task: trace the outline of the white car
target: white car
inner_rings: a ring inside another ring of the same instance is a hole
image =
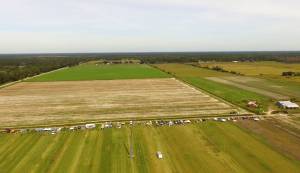
[[[158,159],[163,159],[163,156],[161,152],[159,150],[156,154]]]

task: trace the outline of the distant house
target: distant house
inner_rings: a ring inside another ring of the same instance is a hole
[[[258,106],[257,102],[255,101],[249,101],[247,104],[248,107],[252,107],[257,108]]]
[[[290,101],[278,101],[277,104],[279,107],[286,109],[295,109],[299,108],[299,105]]]

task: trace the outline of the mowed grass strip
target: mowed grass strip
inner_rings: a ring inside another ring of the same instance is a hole
[[[84,146],[83,146],[81,154],[79,158],[80,158],[79,163],[78,161],[75,167],[74,165],[74,170],[76,170],[76,172],[97,172],[92,170],[94,170],[100,169],[96,167],[100,161],[100,155],[102,155],[98,152],[101,151],[101,143],[98,142],[101,141],[102,141],[102,134],[97,131],[91,131],[87,133],[86,141],[85,139],[84,144]]]
[[[236,126],[230,123],[226,123],[222,124],[218,123],[208,123],[203,126],[199,126],[205,133],[212,143],[221,151],[226,153],[230,156],[243,167],[246,172],[277,172],[279,173],[288,171],[289,172],[299,172],[300,168],[299,162],[290,159],[275,151],[269,146],[263,142]]]
[[[18,147],[8,150],[10,151],[4,153],[1,158],[0,162],[1,164],[0,168],[6,172],[10,172],[15,168],[16,168],[19,162],[32,150],[37,142],[39,142],[41,135],[37,134],[33,134],[33,135],[28,136],[25,140],[20,143],[21,144],[16,146]],[[4,162],[4,160],[9,160],[9,162]]]
[[[40,139],[33,145],[31,150],[29,150],[29,152],[22,157],[21,156],[21,160],[13,166],[13,168],[11,172],[21,172],[26,170],[28,172],[34,169],[36,165],[36,163],[40,162],[41,157],[45,150],[49,145],[53,138],[53,136],[47,135],[44,136],[40,135]],[[35,155],[34,156],[34,157],[31,156]]]
[[[259,138],[231,123],[211,122],[205,122],[201,124],[195,124],[183,126],[163,127],[150,127],[136,126],[132,128],[132,140],[134,155],[133,159],[129,159],[129,153],[131,141],[131,133],[129,127],[118,129],[91,130],[72,132],[63,132],[55,135],[34,133],[21,135],[0,135],[0,139],[6,138],[12,146],[8,146],[1,142],[0,149],[3,151],[4,146],[8,147],[8,152],[1,153],[0,172],[36,172],[40,173],[47,172],[124,172],[207,172],[263,172],[287,172],[296,173],[300,171],[299,161],[286,157]],[[163,159],[157,159],[156,154],[157,150],[163,152]],[[14,139],[16,143],[12,142],[10,138]]]
[[[104,80],[125,79],[133,79],[156,78],[163,78],[170,77],[169,75],[159,70],[149,66],[145,64],[127,64],[105,65],[87,64],[83,64],[78,66],[67,68],[37,76],[25,81],[30,82],[39,82],[62,81],[71,81],[94,80]]]
[[[132,166],[129,159],[129,149],[128,132],[126,129],[118,130],[112,129],[108,129],[103,131],[103,141],[101,149],[101,160],[99,168],[100,168],[99,172],[116,172],[114,173],[123,172],[132,172],[133,167]]]
[[[263,121],[258,122],[254,122],[250,120],[248,121],[242,121],[238,122],[238,125],[246,129],[250,132],[258,135],[263,138],[266,142],[287,155],[288,157],[292,157],[297,159],[300,160],[300,138],[299,133],[299,129],[295,129],[289,124],[287,124],[287,128],[284,123],[285,122],[277,121],[279,122],[272,120],[268,119]]]

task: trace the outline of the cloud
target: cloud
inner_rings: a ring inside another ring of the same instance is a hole
[[[90,51],[132,51],[155,50],[159,51],[168,50],[221,50],[232,49],[239,50],[279,49],[279,45],[284,49],[298,49],[300,36],[297,29],[300,25],[300,2],[295,0],[212,0],[206,1],[192,0],[77,0],[11,0],[2,3],[0,7],[0,19],[1,23],[0,30],[0,52],[33,51],[75,51],[79,52]],[[281,43],[277,45],[274,40]]]

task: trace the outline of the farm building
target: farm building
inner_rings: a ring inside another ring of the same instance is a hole
[[[299,108],[299,105],[290,101],[278,101],[277,104],[279,107],[287,109],[294,109]]]

